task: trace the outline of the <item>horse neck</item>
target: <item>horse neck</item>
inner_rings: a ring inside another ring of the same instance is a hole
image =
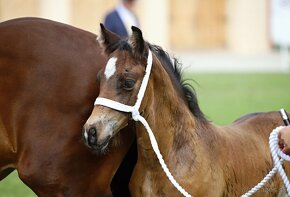
[[[151,78],[146,91],[146,96],[143,101],[146,106],[144,112],[144,116],[151,128],[157,141],[160,150],[165,160],[170,161],[178,159],[181,160],[191,157],[196,153],[193,152],[199,149],[194,147],[198,144],[198,136],[196,131],[201,125],[200,121],[193,116],[187,105],[172,83],[169,75],[161,65],[153,65],[151,76]],[[139,123],[137,127],[138,151],[138,158],[144,162],[146,162],[146,166],[150,166],[152,167],[156,166],[156,157],[151,147],[151,144],[147,133],[144,127]],[[151,160],[147,158],[151,156]]]

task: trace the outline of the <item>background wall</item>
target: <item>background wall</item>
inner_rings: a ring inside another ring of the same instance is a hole
[[[163,46],[167,50],[184,60],[187,65],[196,71],[238,71],[271,72],[275,71],[280,72],[290,72],[288,48],[284,46],[284,51],[279,54],[279,51],[273,46],[270,34],[270,23],[272,15],[271,8],[272,2],[285,1],[283,0],[175,0],[137,0],[135,11],[140,20],[141,28],[146,39],[152,43]],[[103,21],[104,15],[120,1],[118,0],[6,0],[0,0],[0,21],[26,16],[33,16],[46,18],[66,23],[92,32],[98,34],[99,30],[99,23]],[[285,7],[285,10],[290,13],[290,8]]]
[[[269,1],[265,0],[161,0],[137,0],[136,13],[140,19],[141,26],[147,39],[154,43],[170,48],[178,50],[211,49],[215,49],[219,48],[244,53],[257,53],[267,51],[271,49],[268,34],[268,25],[269,21],[268,10]],[[99,24],[103,19],[104,15],[118,3],[118,0],[24,0],[0,0],[0,19],[1,21],[24,16],[35,16],[52,19],[73,25],[87,30],[96,33],[98,32]]]

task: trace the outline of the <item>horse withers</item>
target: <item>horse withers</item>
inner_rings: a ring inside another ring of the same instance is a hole
[[[16,168],[21,180],[39,196],[112,196],[110,185],[113,177],[125,155],[128,151],[134,139],[132,128],[128,128],[117,136],[119,142],[118,147],[112,146],[104,155],[96,155],[84,145],[82,137],[82,127],[92,110],[94,99],[98,96],[99,88],[97,78],[97,73],[105,64],[107,57],[102,54],[95,35],[77,28],[48,20],[33,18],[21,18],[0,23],[0,181]],[[112,187],[117,196],[124,196],[128,194],[125,177],[115,178],[115,183]],[[119,171],[123,175],[131,171],[128,165],[126,171]],[[93,134],[89,134],[88,139],[94,139]]]
[[[270,132],[279,125],[283,125],[279,112],[255,113],[242,117],[230,125],[221,127],[209,122],[200,110],[196,96],[189,86],[182,83],[181,75],[178,69],[178,61],[172,61],[168,54],[159,47],[150,44],[143,40],[142,32],[137,28],[132,28],[133,34],[128,40],[120,38],[116,35],[102,27],[102,38],[101,43],[109,57],[106,67],[102,68],[98,76],[100,80],[100,93],[93,111],[86,124],[88,130],[96,130],[98,138],[96,146],[107,146],[103,142],[119,133],[121,128],[130,121],[130,116],[123,111],[132,112],[132,118],[143,121],[136,123],[136,133],[138,153],[138,158],[130,182],[130,191],[133,196],[182,196],[179,192],[167,178],[153,150],[146,130],[143,124],[147,127],[140,115],[145,118],[153,132],[164,160],[172,174],[180,185],[190,194],[195,197],[229,197],[240,196],[260,182],[273,166],[268,143]],[[283,190],[283,184],[279,176],[275,175],[255,196],[264,197],[271,197],[280,195]],[[149,77],[146,72],[149,65],[153,65],[147,87],[139,109],[137,113],[135,108],[140,98],[139,91],[143,91],[143,78]],[[289,164],[284,166],[289,174]],[[152,53],[152,64],[150,64]]]

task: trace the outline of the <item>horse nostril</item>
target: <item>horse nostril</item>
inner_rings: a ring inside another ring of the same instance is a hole
[[[96,133],[96,129],[94,128],[90,128],[88,131],[88,143],[89,145],[93,145],[96,144],[97,140]]]
[[[89,135],[91,136],[95,136],[96,134],[96,129],[94,128],[90,128],[89,131]]]

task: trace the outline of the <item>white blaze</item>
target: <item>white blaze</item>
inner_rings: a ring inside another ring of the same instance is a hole
[[[112,57],[112,59],[111,57],[107,63],[104,74],[105,74],[106,78],[107,79],[108,79],[112,76],[113,76],[116,70],[116,63],[117,59],[116,57]]]

